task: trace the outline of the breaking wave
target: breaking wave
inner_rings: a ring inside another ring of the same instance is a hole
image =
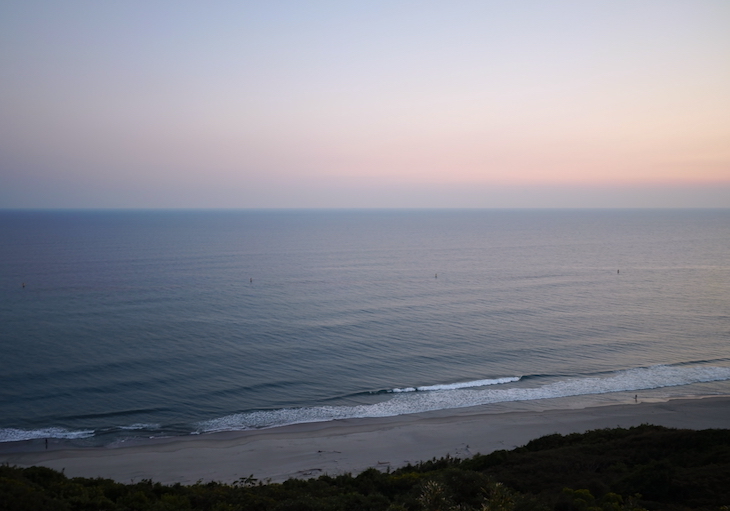
[[[521,377],[516,376],[514,377],[507,377],[492,379],[486,379],[464,382],[445,384],[439,384],[415,387],[397,388],[389,390],[388,392],[397,393],[406,392],[429,391],[452,390],[464,388],[480,387],[485,386],[509,383],[519,381]]]
[[[392,416],[505,402],[537,400],[575,396],[644,390],[687,385],[695,383],[730,380],[730,368],[714,366],[657,366],[623,370],[599,376],[571,377],[542,384],[538,383],[531,386],[507,385],[511,383],[520,383],[521,377],[512,377],[451,384],[437,384],[428,386],[393,389],[393,397],[378,403],[352,406],[324,406],[254,411],[230,415],[198,423],[197,428],[198,433],[266,428],[298,423],[321,422],[342,419]]]

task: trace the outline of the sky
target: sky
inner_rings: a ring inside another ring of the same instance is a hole
[[[332,1],[158,0],[111,2],[68,0],[6,0],[0,3],[0,208],[463,208],[730,207],[730,3],[726,0],[464,1]]]

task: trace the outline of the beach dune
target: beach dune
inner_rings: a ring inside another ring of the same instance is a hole
[[[294,425],[263,430],[216,433],[164,439],[155,439],[97,448],[66,448],[53,442],[48,450],[39,450],[38,443],[15,442],[0,446],[0,462],[20,466],[40,465],[64,471],[67,476],[104,477],[127,483],[147,479],[162,483],[231,482],[251,476],[262,481],[280,482],[287,479],[360,472],[371,467],[383,470],[447,455],[462,458],[520,446],[535,438],[554,433],[566,434],[604,428],[623,427],[651,424],[690,429],[730,428],[730,397],[715,397],[648,403],[636,403],[576,409],[555,409],[544,411],[510,410],[496,405],[374,419],[355,419]]]

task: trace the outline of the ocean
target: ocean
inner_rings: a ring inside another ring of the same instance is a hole
[[[730,394],[730,210],[404,210],[34,211],[0,210],[0,442],[49,439],[74,445],[108,445],[151,437],[199,434],[360,417],[380,417],[498,403],[541,409],[562,406],[579,406]]]

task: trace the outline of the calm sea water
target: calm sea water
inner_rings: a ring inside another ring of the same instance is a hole
[[[658,398],[730,393],[730,210],[643,210],[517,211],[0,211],[0,441],[56,437],[97,444],[128,438],[265,427],[338,418],[383,416],[495,403],[519,402],[546,405],[558,398],[597,399]]]

